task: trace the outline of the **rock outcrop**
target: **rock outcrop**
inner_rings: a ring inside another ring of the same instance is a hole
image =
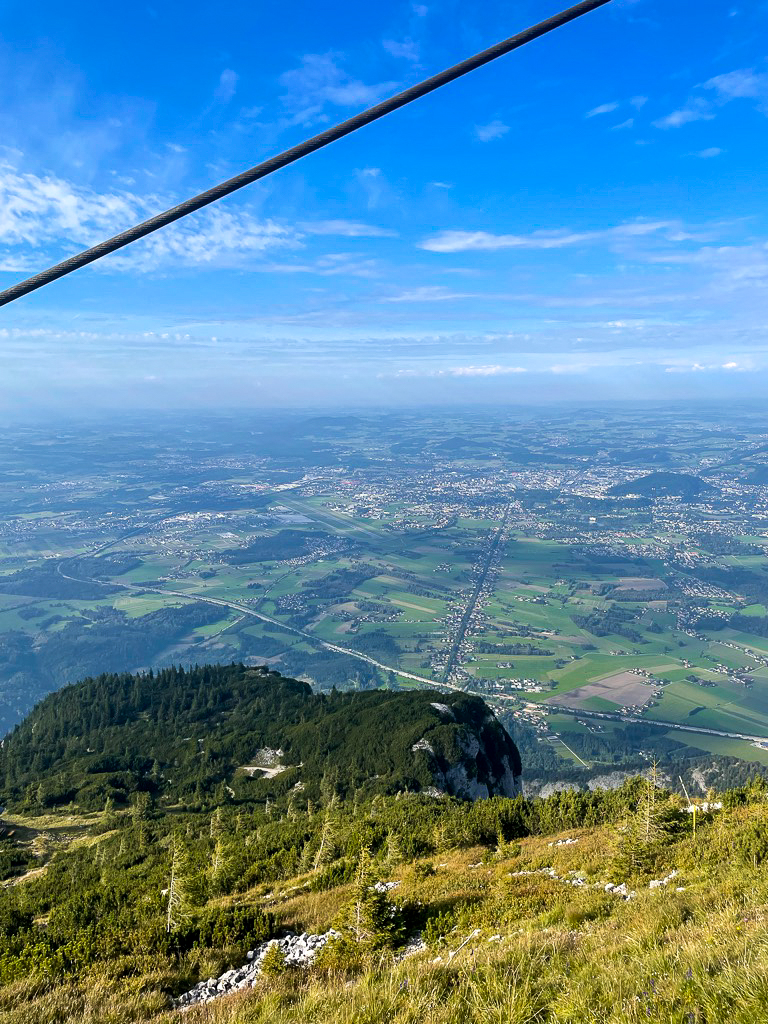
[[[424,791],[432,795],[450,794],[474,800],[496,795],[514,797],[522,793],[520,756],[516,746],[502,726],[484,703],[475,699],[450,706],[443,703],[429,702],[441,721],[437,722],[410,748],[433,777],[433,785]]]
[[[340,933],[332,929],[322,934],[292,934],[280,939],[269,940],[246,954],[247,962],[241,967],[228,970],[218,977],[199,982],[195,987],[179,996],[174,1002],[178,1008],[186,1009],[198,1004],[210,1002],[215,999],[254,986],[261,973],[262,963],[270,948],[276,946],[284,956],[286,968],[309,967],[320,950],[329,940],[341,937]]]

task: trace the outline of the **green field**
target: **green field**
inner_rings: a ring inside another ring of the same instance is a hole
[[[129,427],[111,434],[109,459],[100,459],[103,436],[12,438],[4,449],[7,473],[0,482],[8,513],[0,522],[0,679],[5,678],[8,720],[72,674],[207,660],[268,662],[321,687],[390,685],[389,668],[499,699],[517,711],[538,704],[552,732],[575,730],[574,716],[557,717],[544,702],[621,672],[640,670],[661,694],[642,713],[650,719],[758,736],[768,731],[768,560],[768,513],[745,481],[762,460],[763,424],[750,418],[722,432],[693,417],[662,414],[653,424],[631,412],[594,412],[543,421],[483,410],[457,419],[435,411],[415,416],[286,419],[276,432],[272,423],[231,422],[223,435],[201,421],[139,445]],[[610,487],[656,468],[657,457],[680,473],[697,474],[704,463],[719,496],[715,504],[615,501]],[[595,725],[585,732],[597,751],[585,759],[614,766],[614,752],[598,737],[613,736],[617,748],[631,731],[615,720],[609,733]],[[584,710],[616,717],[622,705],[605,689],[584,698]],[[681,745],[716,751],[706,733],[676,733],[671,740]],[[750,754],[750,744],[724,737],[717,750]],[[288,630],[257,621],[241,609],[269,616]]]

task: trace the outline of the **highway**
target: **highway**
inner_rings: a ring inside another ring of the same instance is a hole
[[[749,741],[768,745],[768,736],[755,736],[747,734],[735,733],[701,727],[691,726],[659,720],[627,715],[623,715],[607,712],[597,712],[572,708],[548,702],[547,706],[572,716],[581,718],[585,717],[655,726],[683,731]]]
[[[117,586],[133,592],[148,592],[216,605],[264,621],[331,651],[357,659],[383,671],[427,686],[472,694],[487,700],[518,700],[519,694],[499,694],[479,693],[442,681],[437,681],[381,662],[361,652],[324,640],[305,630],[290,626],[273,617],[234,601],[206,596],[144,584],[127,584],[113,579],[108,581],[85,577],[75,577],[64,572],[64,564],[77,559],[66,558],[59,561],[57,571],[62,577],[77,582],[108,586]],[[576,709],[548,702],[547,706],[569,715],[576,717],[649,725],[697,734],[710,735],[755,743],[768,744],[768,737],[737,733],[633,716]],[[478,599],[495,551],[502,536],[507,519],[507,514],[492,541],[481,575],[461,621],[464,631]],[[124,538],[119,538],[97,550],[101,552]],[[140,528],[129,532],[126,536],[141,532]]]
[[[190,601],[197,601],[227,608],[272,624],[334,652],[350,656],[387,672],[391,672],[398,676],[424,684],[463,692],[460,687],[436,681],[380,662],[367,655],[322,639],[307,631],[289,626],[270,616],[233,601],[158,587],[147,584],[126,584],[113,579],[107,581],[86,577],[75,577],[63,572],[63,563],[70,559],[65,559],[57,565],[57,572],[64,578],[76,582],[108,586],[117,586],[135,592],[148,592],[163,595],[180,597]]]

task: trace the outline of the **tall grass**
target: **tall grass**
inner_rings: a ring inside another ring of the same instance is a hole
[[[758,1024],[768,1020],[768,871],[740,850],[764,812],[761,807],[732,815],[726,830],[715,822],[701,828],[696,840],[684,833],[660,850],[656,867],[662,873],[676,866],[681,874],[666,888],[649,890],[648,879],[635,878],[636,898],[626,902],[603,891],[614,865],[615,831],[607,827],[578,831],[579,844],[553,848],[553,837],[528,839],[500,851],[471,850],[446,854],[434,872],[406,864],[391,868],[400,882],[397,897],[421,908],[422,921],[441,913],[445,929],[431,929],[432,947],[399,963],[394,953],[369,950],[358,969],[339,964],[263,978],[253,989],[180,1013],[169,1009],[168,992],[179,986],[179,977],[206,976],[219,968],[203,950],[192,951],[179,965],[151,955],[95,967],[78,984],[26,979],[0,989],[0,1024],[320,1024],[647,1024]],[[292,893],[287,885],[285,899],[274,909],[279,920],[296,928],[324,929],[335,921],[349,887],[322,893]],[[579,889],[542,874],[514,875],[552,865],[560,877],[576,871],[595,885]]]

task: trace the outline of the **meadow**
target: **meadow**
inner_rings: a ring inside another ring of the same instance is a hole
[[[50,914],[56,941],[67,942],[67,960],[29,965],[18,975],[12,939],[0,957],[0,1021],[4,1024],[177,1024],[337,1024],[641,1024],[750,1024],[762,1020],[768,989],[768,941],[765,928],[766,793],[759,784],[722,794],[723,809],[693,817],[675,796],[649,790],[647,781],[635,780],[616,794],[594,794],[577,801],[565,795],[538,802],[522,815],[510,800],[445,808],[439,814],[415,797],[378,804],[378,826],[341,807],[309,817],[296,812],[282,823],[284,832],[303,835],[314,852],[321,832],[332,836],[332,848],[314,869],[295,869],[297,853],[237,883],[224,866],[249,846],[265,851],[279,832],[257,817],[185,818],[190,873],[184,934],[195,935],[193,922],[254,920],[269,933],[339,931],[342,937],[325,948],[310,969],[288,968],[279,959],[246,991],[180,1012],[171,1008],[171,996],[244,960],[250,935],[220,928],[211,943],[166,942],[150,921],[164,910],[153,892],[169,871],[173,844],[157,820],[128,813],[105,822],[102,815],[5,819],[41,851],[41,868],[26,872],[0,897],[6,917],[9,906],[44,907],[53,880],[59,879],[61,906]],[[89,929],[114,945],[118,919],[134,930],[134,948],[118,956],[89,940]],[[374,880],[389,884],[388,893],[373,902],[367,897]],[[99,924],[90,925],[93,905],[102,906]]]

